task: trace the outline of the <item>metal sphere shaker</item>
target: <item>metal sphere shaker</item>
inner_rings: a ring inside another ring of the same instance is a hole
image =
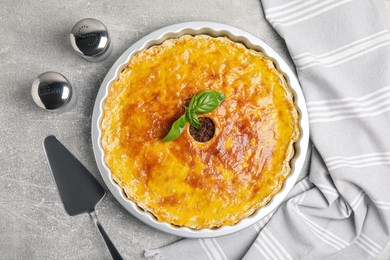
[[[74,105],[76,98],[75,93],[71,85],[67,79],[63,75],[59,73],[50,71],[40,74],[34,81],[32,85],[31,94],[34,101],[37,105],[43,109],[51,111],[65,111],[70,109]]]
[[[75,24],[71,31],[70,37],[70,41],[73,48],[79,55],[88,61],[93,62],[99,62],[104,60],[110,55],[112,50],[112,45],[108,33],[107,29],[104,24],[97,20],[92,18],[88,18],[81,20]]]

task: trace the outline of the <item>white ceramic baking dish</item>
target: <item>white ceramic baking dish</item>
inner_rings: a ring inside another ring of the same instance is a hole
[[[295,183],[302,169],[308,147],[309,133],[309,127],[307,110],[305,100],[298,81],[294,74],[283,59],[269,46],[255,36],[241,29],[231,26],[219,23],[207,22],[188,22],[165,27],[149,34],[135,43],[122,54],[110,69],[102,83],[95,102],[92,118],[92,139],[94,155],[99,169],[103,179],[110,191],[123,207],[134,216],[146,224],[165,232],[183,237],[198,238],[215,237],[230,234],[246,228],[256,223],[280,205],[283,200]],[[213,229],[206,229],[196,230],[185,227],[180,227],[164,222],[160,222],[150,213],[138,207],[135,203],[128,199],[120,187],[113,181],[110,170],[107,166],[104,159],[104,153],[100,141],[101,136],[100,123],[103,111],[103,105],[112,83],[117,80],[120,74],[127,65],[134,54],[155,45],[159,45],[168,39],[177,38],[186,34],[195,35],[204,34],[216,37],[225,36],[233,41],[242,43],[248,48],[265,53],[269,57],[273,60],[276,66],[284,75],[294,93],[294,100],[299,111],[300,119],[301,136],[299,140],[295,145],[295,156],[291,162],[292,170],[283,187],[272,199],[267,205],[259,209],[252,215],[231,226],[224,226]]]

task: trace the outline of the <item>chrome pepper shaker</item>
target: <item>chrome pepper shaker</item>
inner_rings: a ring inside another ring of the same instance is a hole
[[[110,55],[112,50],[112,46],[107,29],[104,24],[97,20],[92,18],[86,18],[76,23],[72,29],[70,36],[70,41],[73,48],[78,54],[88,61],[93,62],[99,62],[104,60]]]
[[[33,82],[31,91],[32,97],[35,103],[40,107],[46,110],[55,111],[65,111],[70,109],[74,105],[76,98],[75,93],[71,85],[67,79],[61,74],[56,72],[46,72],[39,75]]]

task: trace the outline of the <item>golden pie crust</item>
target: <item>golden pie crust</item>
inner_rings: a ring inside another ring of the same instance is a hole
[[[234,224],[254,213],[258,209],[267,204],[282,187],[285,180],[291,171],[290,162],[294,153],[294,144],[299,138],[298,114],[291,91],[285,79],[266,55],[246,48],[241,44],[224,37],[212,37],[204,35],[192,36],[186,35],[176,39],[166,40],[163,44],[141,51],[132,57],[127,67],[120,75],[118,80],[112,84],[103,106],[103,114],[100,126],[102,131],[101,140],[105,161],[111,172],[113,178],[124,191],[128,198],[145,210],[150,212],[160,221],[195,229],[212,228]],[[184,113],[183,107],[195,95],[206,90],[213,90],[225,94],[226,98],[216,110],[204,115],[212,119],[216,128],[215,136],[207,143],[198,143],[189,135],[188,124],[178,139],[167,143],[161,141],[168,132],[173,122]]]

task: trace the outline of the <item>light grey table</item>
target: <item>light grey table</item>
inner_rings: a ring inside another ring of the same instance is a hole
[[[141,37],[161,27],[179,22],[205,20],[225,23],[240,27],[260,37],[290,62],[284,43],[267,23],[264,18],[259,0],[204,0],[200,1],[186,0],[175,0],[165,1],[157,0],[109,1],[97,0],[93,1],[75,0],[52,1],[46,0],[22,1],[0,0],[0,259],[109,259],[109,253],[88,215],[69,217],[64,210],[48,168],[41,144],[44,137],[50,134],[56,135],[87,167],[102,184],[93,156],[90,134],[90,125],[93,103],[101,82],[110,67],[123,51]],[[140,259],[144,248],[154,248],[173,242],[179,238],[155,230],[139,222],[125,211],[115,200],[109,192],[97,209],[97,213],[107,232],[125,258],[130,259]],[[88,17],[94,17],[105,23],[111,35],[114,47],[113,53],[106,61],[96,64],[90,63],[77,56],[71,48],[69,41],[69,33],[73,25],[79,20]],[[65,113],[50,113],[40,109],[33,103],[30,94],[31,83],[38,74],[51,70],[57,71],[65,75],[77,90],[78,102],[73,109]]]

